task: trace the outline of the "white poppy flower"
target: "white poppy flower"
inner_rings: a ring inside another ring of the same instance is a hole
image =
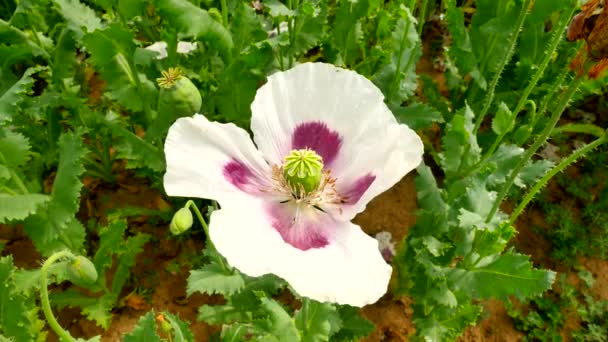
[[[167,43],[163,41],[159,41],[152,44],[146,47],[145,49],[153,51],[157,53],[156,59],[162,59],[167,58],[168,54],[167,51],[167,47],[168,47]],[[177,53],[183,54],[187,54],[197,49],[197,42],[192,43],[183,41],[179,41],[177,45]]]
[[[349,220],[364,209],[370,200],[391,187],[421,162],[423,145],[419,137],[408,126],[398,123],[383,101],[383,94],[372,82],[355,72],[320,63],[307,63],[270,76],[267,83],[260,88],[252,104],[251,128],[254,134],[255,146],[246,131],[234,125],[211,122],[201,115],[177,120],[170,129],[165,144],[167,171],[164,177],[164,185],[168,195],[216,199],[222,208],[212,213],[210,221],[210,237],[219,252],[235,267],[245,274],[256,276],[272,273],[286,280],[299,294],[316,300],[361,306],[375,302],[386,292],[392,269],[382,258],[376,239],[367,235]]]

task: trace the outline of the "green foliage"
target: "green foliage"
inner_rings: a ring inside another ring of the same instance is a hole
[[[0,335],[19,341],[45,341],[47,333],[43,329],[45,323],[38,318],[39,310],[36,304],[36,297],[32,291],[23,292],[16,291],[13,281],[17,270],[13,264],[13,260],[11,256],[0,257],[0,279],[3,279],[3,284],[0,288]]]
[[[100,236],[99,247],[93,258],[93,263],[98,273],[98,278],[95,284],[89,287],[91,291],[99,293],[95,296],[90,296],[71,288],[63,292],[51,294],[52,303],[59,307],[80,307],[85,315],[103,328],[107,328],[112,318],[111,310],[117,305],[120,294],[130,275],[130,270],[135,264],[135,258],[142,250],[149,237],[144,234],[138,234],[125,239],[124,236],[127,225],[125,221],[112,221],[107,227],[100,229]],[[108,272],[113,264],[117,266],[111,276],[112,282],[108,286]]]
[[[156,327],[155,318],[153,312],[149,312],[144,315],[138,320],[137,324],[130,333],[125,335],[123,339],[124,342],[142,342],[146,341],[153,342],[160,342],[161,340],[160,336],[156,332]]]
[[[47,205],[25,221],[25,229],[39,251],[46,256],[59,249],[66,248],[79,252],[83,246],[85,235],[85,229],[75,216],[79,206],[80,193],[82,186],[80,177],[84,171],[82,160],[88,152],[83,143],[81,135],[77,133],[64,133],[59,140],[60,159],[51,194]]]

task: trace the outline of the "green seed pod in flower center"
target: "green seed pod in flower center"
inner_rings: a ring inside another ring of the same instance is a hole
[[[313,151],[308,149],[303,149],[299,150],[294,150],[284,158],[283,172],[283,176],[298,196],[301,196],[300,190],[303,189],[304,193],[309,193],[317,189],[322,179],[323,163],[322,157]]]

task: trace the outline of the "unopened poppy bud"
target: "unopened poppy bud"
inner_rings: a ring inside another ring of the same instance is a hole
[[[83,256],[78,256],[69,261],[67,271],[69,276],[72,281],[78,284],[94,283],[97,280],[98,276],[96,269],[93,263],[87,258]]]
[[[322,176],[323,164],[322,157],[313,151],[308,149],[303,149],[299,150],[293,150],[285,159],[283,167],[283,173],[286,180],[294,191],[295,193],[299,194],[300,190],[303,189],[305,193],[309,193],[317,189],[320,183]]]
[[[170,230],[172,234],[177,235],[181,234],[191,228],[193,224],[193,217],[189,209],[184,207],[178,210],[174,215],[170,224]]]

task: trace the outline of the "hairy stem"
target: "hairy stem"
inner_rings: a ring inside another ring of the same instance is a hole
[[[527,194],[511,215],[509,221],[509,225],[513,225],[513,224],[529,203],[534,197],[547,183],[553,176],[562,171],[574,162],[589,152],[607,141],[606,134],[603,135],[603,136],[586,145],[572,153],[568,158],[564,159],[556,166],[543,176]]]
[[[57,321],[52,312],[49,299],[48,290],[47,275],[48,269],[54,262],[63,258],[74,258],[74,255],[65,249],[64,251],[57,252],[52,255],[45,261],[41,268],[40,281],[40,292],[41,302],[44,314],[47,321],[52,330],[58,335],[61,341],[75,342],[75,339],[70,334],[70,333],[63,329]]]
[[[567,15],[563,15],[552,35],[548,50],[544,51],[544,58],[529,82],[512,113],[511,122],[509,128],[513,125],[518,114],[524,107],[530,94],[543,74],[559,44],[562,38],[564,32],[576,7],[575,5],[569,10],[567,11]],[[506,136],[507,132],[505,132],[497,136],[494,142],[481,159],[483,161],[490,157],[501,143],[502,139]]]
[[[515,32],[512,34],[508,43],[509,48],[503,58],[490,83],[483,107],[476,120],[473,135],[477,132],[494,99],[496,86],[505,67],[511,59],[514,53],[517,43],[519,34],[523,26],[531,1],[532,0],[524,0],[521,10],[517,19]]]
[[[551,133],[561,116],[572,96],[578,88],[584,77],[582,76],[576,76],[571,82],[566,92],[562,97],[557,107],[554,111],[547,124],[535,141],[526,151],[516,166],[511,172],[507,180],[503,186],[496,199],[491,210],[486,218],[487,223],[491,221],[497,211],[500,204],[506,196],[519,173],[530,160],[537,151],[545,142]]]

